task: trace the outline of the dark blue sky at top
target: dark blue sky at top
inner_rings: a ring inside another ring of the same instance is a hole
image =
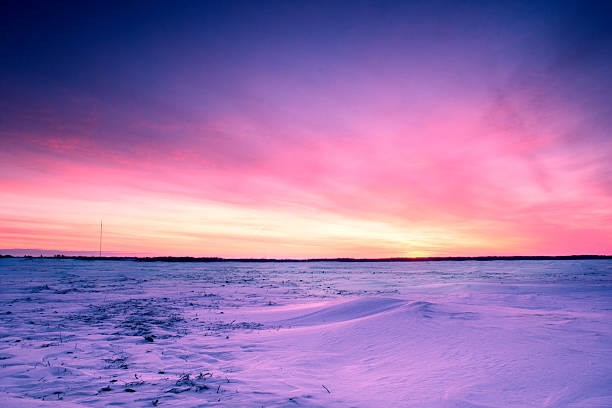
[[[334,52],[346,56],[363,51],[376,53],[376,49],[396,48],[409,54],[430,47],[435,50],[446,45],[459,49],[495,42],[502,48],[508,43],[525,37],[526,55],[537,61],[540,52],[553,53],[559,64],[579,63],[582,59],[610,60],[612,33],[612,4],[608,2],[383,2],[253,2],[90,2],[24,2],[2,5],[2,34],[3,74],[26,80],[88,81],[88,73],[130,67],[144,71],[160,69],[146,64],[171,65],[175,63],[202,62],[201,58],[219,59],[224,62],[258,64],[257,56],[268,56],[276,51],[282,56],[321,58],[334,58]]]
[[[31,2],[25,1],[2,5],[0,51],[4,58],[0,71],[1,105],[5,107],[0,119],[10,127],[25,128],[23,111],[33,106],[54,104],[78,115],[80,100],[94,99],[98,110],[109,112],[109,128],[122,126],[121,114],[144,117],[161,111],[180,120],[242,104],[246,97],[244,81],[265,76],[272,98],[281,100],[295,93],[295,83],[322,89],[333,84],[360,80],[344,74],[349,70],[391,77],[423,77],[422,72],[476,87],[478,82],[499,90],[545,83],[552,98],[572,100],[597,115],[596,120],[609,124],[609,108],[605,108],[612,93],[612,2],[474,2],[468,1],[432,2],[301,2],[275,1],[257,2]]]

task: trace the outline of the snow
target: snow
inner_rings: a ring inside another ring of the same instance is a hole
[[[607,260],[390,263],[154,263],[36,259],[0,259],[0,406],[192,406],[419,407],[612,407],[612,262]]]

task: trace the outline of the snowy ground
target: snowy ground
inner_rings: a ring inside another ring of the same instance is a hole
[[[583,261],[443,262],[413,263],[215,263],[207,264],[114,262],[24,259],[0,259],[0,406],[211,406],[467,407],[612,407],[612,261]]]

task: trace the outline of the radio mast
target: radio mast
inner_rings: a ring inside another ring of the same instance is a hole
[[[102,247],[102,221],[101,219],[100,226],[100,231],[99,248],[99,257],[101,257]]]

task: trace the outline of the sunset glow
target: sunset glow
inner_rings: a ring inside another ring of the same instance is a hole
[[[242,7],[193,5],[178,12],[157,4],[147,8],[81,5],[58,9],[51,3],[41,5],[34,16],[19,9],[4,12],[0,82],[0,247],[97,253],[99,224],[103,220],[105,254],[126,254],[296,258],[349,257],[612,254],[612,54],[608,16],[596,8],[519,4],[449,9],[436,4],[409,7],[384,3],[335,4],[326,9],[292,3],[246,3]],[[53,9],[58,20],[43,18]]]

